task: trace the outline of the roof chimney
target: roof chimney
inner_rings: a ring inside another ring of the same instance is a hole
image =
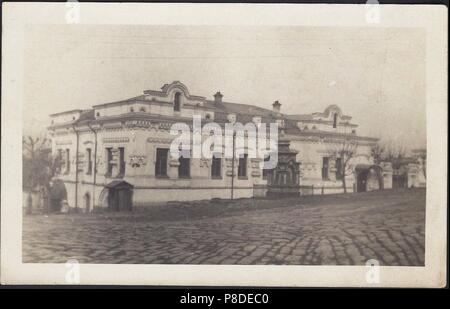
[[[281,112],[280,111],[281,103],[280,104],[278,100],[276,101],[272,104],[273,108],[273,111],[277,113]]]
[[[222,102],[223,95],[219,92],[221,91],[217,92],[214,96],[214,102],[217,104],[223,103]]]

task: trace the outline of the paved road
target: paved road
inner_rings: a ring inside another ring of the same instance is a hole
[[[251,200],[234,202],[251,206],[227,212],[190,219],[176,218],[172,220],[161,219],[144,211],[135,213],[70,215],[26,216],[23,223],[23,261],[38,263],[63,263],[72,258],[78,259],[80,263],[90,263],[225,264],[362,265],[369,259],[377,259],[381,265],[424,265],[425,189],[377,192],[330,196],[317,196],[299,200],[292,199],[276,200]],[[173,211],[173,205],[168,205],[168,212]]]

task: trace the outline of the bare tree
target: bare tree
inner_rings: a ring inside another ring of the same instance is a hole
[[[385,146],[379,143],[376,143],[371,149],[371,155],[374,160],[375,165],[376,164],[380,164],[383,161],[386,149]]]
[[[401,142],[390,140],[380,142],[371,148],[371,153],[375,164],[379,164],[382,162],[390,162],[394,167],[400,163],[402,159],[406,157],[407,151],[405,145]]]
[[[344,193],[347,193],[346,180],[346,176],[352,175],[354,171],[353,172],[353,167],[348,163],[357,155],[358,142],[355,138],[349,135],[336,142],[332,143],[328,147],[327,151],[333,159],[340,159],[340,167],[337,167],[341,174],[342,182]]]
[[[401,142],[390,140],[391,141],[386,141],[384,145],[385,151],[384,155],[383,160],[386,161],[393,163],[396,161],[405,157],[407,152],[406,148],[402,142]]]
[[[51,178],[57,173],[60,168],[61,164],[59,157],[51,157],[51,148],[48,146],[49,140],[45,138],[27,136],[23,138],[23,188],[29,192],[27,203],[27,213],[31,213],[32,209],[31,198],[33,190],[42,189],[48,192],[49,190]]]

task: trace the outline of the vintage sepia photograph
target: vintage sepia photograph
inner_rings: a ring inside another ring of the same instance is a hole
[[[25,23],[22,30],[22,61],[20,170],[20,223],[19,252],[22,265],[61,265],[69,269],[86,264],[131,265],[350,266],[359,266],[377,271],[386,266],[425,268],[430,263],[425,252],[428,245],[429,179],[427,154],[431,145],[427,115],[427,32],[424,27],[370,26],[211,24],[136,24],[83,22],[84,7],[75,2],[60,8],[64,14],[60,23]],[[360,279],[379,283],[379,272],[373,276]],[[362,17],[368,19],[379,18],[376,13]],[[2,166],[7,151],[2,146]]]

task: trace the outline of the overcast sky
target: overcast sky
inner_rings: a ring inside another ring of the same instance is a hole
[[[43,132],[49,121],[48,114],[74,109],[85,109],[97,104],[129,98],[141,94],[144,89],[159,89],[163,84],[178,80],[187,86],[191,94],[205,96],[210,99],[216,91],[221,91],[225,101],[249,104],[270,108],[273,101],[280,100],[282,113],[301,114],[323,111],[328,105],[336,104],[359,125],[358,134],[403,143],[411,148],[426,147],[425,98],[425,32],[420,29],[285,27],[243,27],[95,26],[63,25],[58,26],[34,26],[26,32],[24,75],[25,79],[24,134]]]

